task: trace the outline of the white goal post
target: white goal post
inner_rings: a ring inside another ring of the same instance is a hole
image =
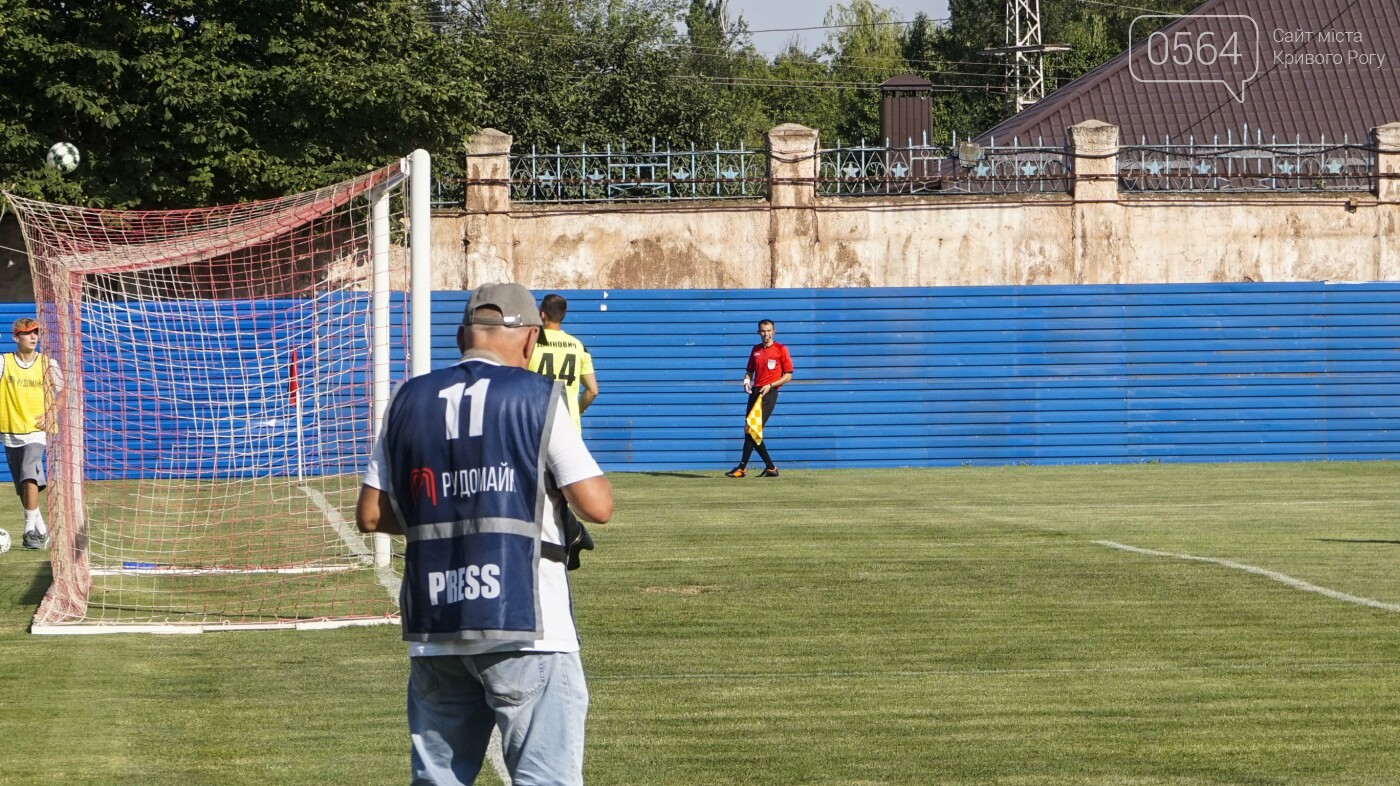
[[[121,211],[55,205],[4,194],[20,218],[34,276],[41,348],[57,369],[49,388],[54,404],[48,434],[46,507],[53,581],[31,625],[34,633],[170,632],[283,628],[303,629],[397,622],[398,575],[389,536],[362,536],[353,526],[357,489],[394,381],[430,370],[431,161],[425,150],[371,173],[311,192],[256,202],[185,210]]]

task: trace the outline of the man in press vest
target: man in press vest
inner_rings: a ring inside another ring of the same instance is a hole
[[[471,784],[480,770],[493,726],[500,728],[506,764],[515,783],[581,784],[588,698],[570,600],[561,525],[566,504],[584,520],[605,524],[613,513],[612,489],[572,424],[561,384],[525,370],[542,325],[533,295],[518,284],[483,284],[472,293],[457,334],[463,358],[451,367],[408,380],[394,393],[360,493],[356,519],[361,532],[403,533],[407,538],[400,601],[404,639],[410,643],[409,718],[413,783]]]

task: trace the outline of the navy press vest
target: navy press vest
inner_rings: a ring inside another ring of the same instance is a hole
[[[407,545],[400,601],[404,640],[420,642],[463,640],[531,641],[543,636],[538,577],[543,509],[548,503],[544,479],[548,436],[561,388],[545,377],[517,368],[467,361],[405,382],[396,393],[385,416],[382,439],[390,497],[404,527]]]

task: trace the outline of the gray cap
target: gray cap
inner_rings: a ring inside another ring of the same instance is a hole
[[[487,283],[477,287],[472,293],[463,315],[463,325],[471,324],[516,327],[543,326],[537,304],[531,292],[521,285],[514,283]],[[500,311],[500,316],[490,312],[477,314],[477,309],[489,305]]]

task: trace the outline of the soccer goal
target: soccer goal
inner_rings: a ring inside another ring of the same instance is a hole
[[[57,366],[55,422],[49,432],[47,502],[52,583],[32,623],[34,633],[185,632],[239,628],[311,628],[397,622],[397,558],[387,536],[364,537],[354,528],[354,507],[362,473],[393,381],[428,369],[429,155],[417,150],[412,156],[361,177],[304,194],[244,204],[174,211],[114,211],[49,204],[7,195],[21,222],[30,257],[44,351]]]

